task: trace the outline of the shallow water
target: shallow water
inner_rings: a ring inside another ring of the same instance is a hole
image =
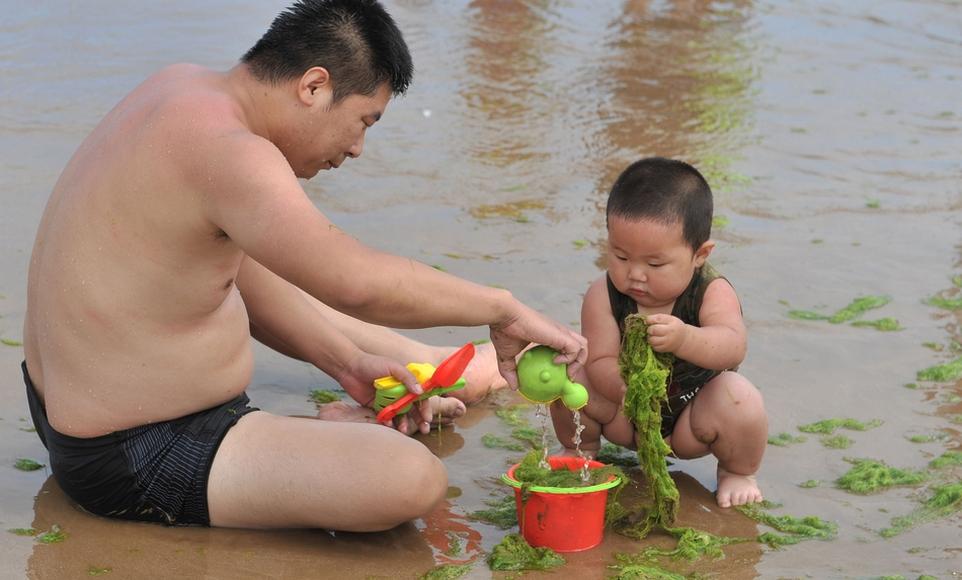
[[[922,303],[939,292],[955,292],[950,278],[962,274],[962,7],[957,1],[747,2],[575,2],[568,0],[400,0],[387,3],[410,43],[417,70],[415,83],[371,132],[363,158],[305,185],[311,199],[341,227],[374,246],[407,255],[479,282],[507,287],[523,302],[576,326],[582,293],[600,271],[604,194],[624,165],[652,153],[688,159],[704,170],[716,192],[716,213],[728,222],[714,233],[720,244],[713,260],[733,282],[741,297],[750,333],[750,354],[740,370],[764,392],[773,435],[827,417],[882,418],[884,425],[868,432],[846,432],[856,443],[846,451],[824,448],[813,435],[804,444],[769,448],[759,476],[767,498],[784,503],[783,514],[814,515],[839,523],[838,540],[803,543],[777,552],[751,543],[727,548],[725,560],[675,568],[715,573],[727,578],[860,578],[888,575],[954,577],[962,573],[962,518],[956,515],[885,540],[876,533],[925,497],[925,487],[855,497],[830,484],[850,467],[844,457],[869,457],[916,470],[944,451],[962,446],[962,426],[949,419],[962,413],[962,385],[923,383],[918,391],[904,388],[920,369],[958,357],[959,316]],[[92,518],[73,509],[44,470],[24,474],[10,467],[17,457],[44,458],[42,445],[28,427],[17,346],[0,348],[0,527],[63,527],[69,538],[51,546],[9,534],[0,535],[0,577],[85,577],[91,566],[112,568],[111,577],[416,577],[440,562],[477,560],[470,577],[490,576],[482,557],[506,532],[464,518],[493,494],[507,493],[496,480],[517,454],[482,447],[481,435],[510,431],[492,412],[496,400],[476,407],[452,430],[423,438],[450,469],[451,500],[436,514],[388,533],[371,535],[166,528]],[[285,2],[171,1],[130,8],[108,1],[23,3],[1,0],[0,43],[0,338],[20,339],[29,252],[44,202],[67,158],[100,117],[147,74],[169,62],[186,60],[225,70],[256,40]],[[335,385],[319,372],[259,349],[251,399],[265,410],[293,415],[313,412],[306,392]],[[713,503],[714,461],[706,459],[673,464],[681,495],[681,523],[725,535],[753,535],[766,529]],[[789,308],[832,312],[867,293],[892,296],[892,302],[864,318],[895,317],[905,329],[892,332],[787,318]],[[558,577],[606,578],[613,552],[633,552],[643,545],[609,533],[601,547],[573,556]],[[437,344],[484,338],[483,329],[437,329],[410,333]],[[452,533],[466,541],[461,555],[445,556]],[[911,443],[909,435],[940,434],[934,443]],[[824,482],[814,490],[797,487],[810,478]]]

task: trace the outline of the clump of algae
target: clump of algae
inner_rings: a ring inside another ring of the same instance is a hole
[[[793,436],[791,433],[783,432],[776,435],[770,436],[768,439],[768,444],[778,446],[787,446],[791,444],[801,443],[807,440],[804,436]]]
[[[474,567],[471,562],[466,564],[447,564],[438,566],[421,576],[419,580],[453,580],[464,576]]]
[[[506,571],[529,570],[545,570],[566,564],[564,558],[549,548],[535,548],[531,546],[518,534],[508,534],[493,549],[488,558],[489,567],[493,570]]]
[[[917,380],[940,382],[950,382],[962,377],[962,357],[960,357],[951,362],[926,368],[917,372]]]
[[[821,438],[821,443],[826,447],[836,449],[848,449],[854,442],[853,440],[842,434],[836,435],[828,436]]]
[[[678,490],[668,472],[666,458],[671,451],[661,435],[661,405],[667,398],[667,382],[673,361],[672,355],[654,352],[647,340],[647,325],[642,315],[632,315],[626,318],[624,336],[619,361],[622,377],[627,387],[624,405],[624,412],[634,425],[637,433],[639,464],[644,471],[652,488],[653,504],[644,520],[625,528],[621,533],[639,539],[646,537],[653,527],[671,528],[676,516],[679,498]]]
[[[782,533],[778,534],[771,532],[760,534],[757,539],[760,543],[764,543],[776,549],[786,545],[791,545],[809,539],[828,540],[833,539],[837,533],[837,524],[825,521],[815,516],[798,517],[787,515],[777,516],[766,511],[780,506],[767,501],[757,503],[741,505],[736,507],[744,515],[769,526]]]
[[[826,320],[833,324],[840,324],[846,322],[853,321],[863,315],[867,311],[883,307],[892,300],[887,296],[863,296],[856,298],[845,307],[830,315],[821,314],[817,312],[804,310],[789,310],[788,317],[803,320]],[[882,331],[892,331],[902,329],[899,323],[895,318],[888,317],[872,321],[858,321],[852,322],[852,326],[870,326]]]
[[[871,494],[891,487],[909,485],[915,485],[921,483],[927,479],[927,473],[907,470],[890,467],[880,461],[869,459],[860,459],[849,461],[855,465],[850,470],[836,481],[837,487],[858,494]]]
[[[481,440],[483,445],[487,448],[505,449],[511,451],[524,451],[526,447],[519,442],[496,435],[494,434],[488,433],[481,436]]]
[[[625,484],[627,478],[619,467],[611,465],[598,468],[588,469],[589,476],[587,481],[583,481],[579,470],[559,469],[552,469],[541,466],[542,451],[535,449],[526,454],[514,472],[514,478],[522,484],[522,495],[533,486],[568,488],[592,486],[611,481],[613,477],[619,478],[619,488]],[[617,491],[608,494],[612,497],[617,496]]]
[[[921,523],[928,522],[947,517],[955,513],[962,512],[962,482],[958,482],[935,487],[932,490],[932,496],[924,502],[922,506],[907,515],[893,518],[891,527],[881,530],[880,535],[887,538],[897,535]]]
[[[803,432],[830,435],[840,428],[859,431],[864,431],[881,425],[883,421],[876,419],[864,423],[854,419],[848,418],[833,418],[798,426],[798,429]]]
[[[617,465],[625,469],[631,469],[639,466],[638,458],[635,453],[621,446],[609,442],[605,442],[596,455],[596,460],[609,465]]]
[[[631,554],[615,553],[616,564],[608,567],[618,572],[613,578],[620,580],[687,580],[684,575],[666,570],[658,566],[643,554]]]
[[[341,396],[336,392],[328,390],[315,389],[310,391],[309,398],[318,405],[321,405],[341,400]]]
[[[942,469],[957,466],[962,466],[962,451],[951,450],[944,453],[939,457],[933,460],[929,463],[929,467],[933,469]]]
[[[513,494],[504,496],[500,499],[486,500],[485,502],[490,509],[478,510],[468,515],[469,519],[486,522],[503,530],[510,529],[518,524],[516,504]]]

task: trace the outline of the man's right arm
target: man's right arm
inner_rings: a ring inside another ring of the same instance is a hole
[[[448,274],[415,261],[371,249],[336,227],[311,203],[281,152],[267,141],[240,129],[215,141],[206,159],[187,159],[191,183],[201,190],[208,218],[254,260],[325,303],[354,317],[383,325],[405,328],[490,325],[502,372],[514,387],[514,357],[530,342],[545,344],[563,353],[559,362],[578,365],[586,360],[585,339],[519,303],[508,291],[479,285]]]

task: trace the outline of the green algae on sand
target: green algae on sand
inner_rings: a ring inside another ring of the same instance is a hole
[[[495,571],[545,570],[564,565],[567,561],[556,552],[547,547],[535,548],[529,545],[520,534],[508,534],[493,549],[488,558],[489,567]]]
[[[420,580],[454,580],[462,577],[469,573],[473,567],[473,563],[465,564],[446,564],[438,566],[429,571],[420,577]]]
[[[510,529],[518,524],[516,502],[513,493],[498,499],[485,500],[485,504],[489,506],[489,509],[478,510],[468,514],[468,518],[473,520],[485,522],[495,526],[503,530]]]
[[[315,389],[310,391],[309,397],[315,404],[321,405],[341,400],[341,396],[336,392],[328,390]]]
[[[65,540],[67,536],[66,535],[57,524],[53,524],[50,530],[36,537],[36,540],[42,543],[47,544],[59,543]]]
[[[917,376],[917,380],[940,382],[950,382],[962,377],[962,356],[955,360],[945,364],[937,365],[918,371]]]
[[[15,461],[14,466],[17,469],[21,471],[35,471],[40,469],[44,467],[44,464],[39,463],[31,459],[25,458],[20,458]]]
[[[673,361],[673,356],[654,352],[647,340],[647,325],[643,316],[635,314],[626,317],[624,336],[619,361],[622,377],[626,385],[624,412],[634,425],[637,433],[639,464],[647,477],[652,489],[653,505],[644,520],[623,529],[621,533],[639,539],[645,537],[653,527],[672,528],[678,508],[679,493],[668,472],[666,458],[671,451],[661,435],[661,405],[667,398],[667,381]]]
[[[610,565],[609,568],[617,572],[612,578],[619,580],[686,580],[686,576],[663,569],[653,562],[644,554],[629,554],[615,553],[616,564]]]
[[[857,420],[849,418],[834,418],[823,420],[808,424],[798,426],[798,429],[803,432],[830,435],[840,428],[859,431],[863,431],[880,426],[883,421],[876,419],[866,422],[861,422]]]
[[[891,527],[881,530],[880,535],[887,538],[893,537],[919,524],[945,518],[962,511],[962,482],[932,487],[932,495],[918,508],[906,516],[900,516],[892,519]]]
[[[821,314],[817,312],[804,310],[791,310],[787,313],[790,318],[802,320],[826,320],[834,325],[855,320],[869,310],[880,308],[891,302],[891,298],[887,296],[863,296],[856,298],[845,307],[830,315]],[[897,330],[901,328],[897,320],[893,318],[885,318],[874,321],[859,321],[853,322],[853,326],[871,326],[884,331]]]
[[[962,451],[955,450],[947,451],[937,458],[929,462],[929,467],[933,469],[943,469],[958,466],[962,466]]]
[[[768,439],[768,444],[783,447],[792,444],[801,443],[806,441],[805,436],[793,436],[791,433],[783,432],[776,435],[770,436]]]
[[[822,437],[820,440],[823,446],[834,449],[848,449],[854,442],[852,439],[843,434],[837,434],[839,435],[834,435]]]
[[[836,485],[841,489],[862,495],[874,493],[896,486],[908,486],[920,484],[928,478],[927,473],[890,467],[883,462],[870,459],[847,460],[854,465],[848,472],[836,480]]]
[[[789,515],[776,516],[767,511],[781,506],[766,500],[762,502],[737,506],[736,509],[748,517],[759,522],[767,525],[782,533],[766,532],[758,536],[757,541],[777,549],[783,546],[796,544],[802,541],[815,539],[820,540],[827,540],[834,539],[837,534],[837,524],[825,521],[815,516],[796,517]]]
[[[484,447],[495,449],[502,449],[519,452],[524,451],[527,447],[516,441],[490,433],[482,435],[481,441]]]

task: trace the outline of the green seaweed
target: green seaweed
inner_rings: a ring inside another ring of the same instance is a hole
[[[22,471],[33,471],[38,470],[46,466],[31,459],[25,458],[19,458],[15,461],[14,466],[15,468]]]
[[[915,443],[927,443],[937,441],[945,438],[945,436],[941,434],[920,434],[916,435],[913,435],[907,438],[909,441]]]
[[[535,548],[531,546],[518,534],[507,534],[493,549],[488,558],[489,567],[493,570],[502,571],[535,570],[545,570],[564,565],[567,561],[556,552],[547,547]]]
[[[637,454],[631,451],[626,448],[609,442],[605,442],[596,455],[596,460],[609,465],[617,465],[623,469],[631,469],[639,466]]]
[[[519,452],[523,451],[527,448],[520,443],[494,434],[487,433],[487,434],[482,435],[481,442],[487,448],[502,449]]]
[[[22,346],[22,342],[18,340],[5,338],[0,338],[0,343],[5,344],[3,345],[14,347],[18,347]]]
[[[913,471],[890,467],[881,461],[869,459],[855,459],[850,461],[854,466],[845,474],[836,480],[836,485],[840,488],[850,492],[862,495],[874,493],[896,486],[916,485],[926,480],[928,475],[923,472]]]
[[[341,396],[336,392],[328,390],[315,389],[310,391],[309,396],[310,400],[319,405],[325,404],[341,400]]]
[[[799,487],[806,488],[815,488],[820,486],[821,482],[815,479],[811,479],[803,482],[799,484]]]
[[[917,380],[940,382],[947,382],[954,381],[962,376],[962,356],[955,360],[945,364],[937,365],[918,371],[917,376]]]
[[[808,424],[798,426],[798,429],[803,432],[830,435],[841,428],[858,431],[864,431],[881,425],[883,421],[875,419],[864,423],[851,418],[833,418],[823,420]]]
[[[955,450],[947,451],[937,458],[929,462],[929,467],[933,469],[942,469],[950,467],[962,466],[962,451]]]
[[[792,309],[794,310],[789,310],[788,315],[791,318],[801,320],[828,320],[829,316],[812,311]]]
[[[850,438],[842,433],[837,435],[825,436],[820,439],[823,446],[834,449],[847,449],[855,442]]]
[[[663,569],[653,562],[644,554],[629,554],[615,553],[616,563],[608,567],[618,573],[613,578],[620,580],[685,580],[686,576]]]
[[[926,304],[947,310],[957,310],[962,309],[962,294],[953,298],[947,298],[940,296],[935,296],[928,298],[925,302]]]
[[[20,536],[33,536],[37,534],[36,530],[32,528],[12,528],[7,530],[10,533]]]
[[[827,540],[834,539],[837,534],[837,524],[825,521],[815,516],[796,517],[789,515],[777,516],[766,511],[780,506],[768,501],[764,501],[735,507],[742,513],[748,517],[773,528],[781,533],[766,532],[758,536],[757,541],[776,549],[786,545],[792,545],[808,539]]]
[[[801,443],[806,441],[805,436],[794,436],[786,432],[780,432],[782,433],[768,437],[768,444],[783,447],[792,444]]]
[[[454,580],[462,577],[469,573],[474,566],[471,562],[466,564],[446,564],[438,566],[429,571],[420,577],[420,580]]]
[[[528,419],[523,415],[531,408],[531,404],[519,403],[511,406],[500,408],[495,413],[497,417],[507,424],[514,427],[524,427],[530,425]]]
[[[730,220],[727,216],[719,215],[715,215],[712,219],[712,227],[718,229],[722,229],[726,228],[729,224]]]
[[[956,513],[962,512],[962,482],[958,482],[935,487],[932,490],[932,495],[918,508],[906,516],[900,516],[892,519],[891,526],[880,531],[881,536],[889,538],[899,534],[919,524],[944,518]]]
[[[622,377],[627,387],[624,404],[624,412],[633,423],[637,432],[639,464],[647,477],[652,489],[653,505],[644,519],[621,530],[623,534],[639,539],[645,537],[655,525],[669,529],[675,520],[679,498],[678,490],[668,472],[666,458],[671,451],[661,435],[661,403],[667,400],[667,381],[673,361],[673,356],[654,352],[647,340],[647,325],[642,315],[631,315],[626,318],[624,336],[619,361]]]
[[[724,558],[723,546],[753,540],[753,538],[725,537],[690,528],[671,528],[666,530],[671,535],[675,537],[678,541],[675,548],[671,550],[665,550],[654,547],[646,548],[643,553],[651,558],[664,557],[693,561],[705,556],[715,559]]]
[[[589,469],[587,481],[582,480],[580,470],[558,469],[545,468],[541,466],[542,450],[534,449],[527,453],[514,471],[514,477],[517,481],[522,483],[522,493],[532,486],[547,487],[572,488],[592,486],[611,481],[612,477],[620,478],[619,486],[626,483],[627,478],[620,468],[610,465],[602,467]]]
[[[902,330],[900,324],[897,319],[889,317],[879,319],[870,321],[855,321],[851,323],[851,326],[860,327],[873,327],[880,331],[888,332]]]
[[[576,249],[580,249],[585,247],[589,245],[591,243],[587,240],[581,239],[577,240],[574,240],[572,243]]]
[[[59,543],[66,539],[66,535],[57,524],[53,524],[50,530],[36,537],[36,540],[42,543],[47,544]]]
[[[511,435],[513,438],[519,441],[528,443],[533,448],[539,448],[542,444],[542,431],[528,426],[524,426],[520,427],[517,427],[512,430]]]
[[[100,576],[108,574],[112,572],[111,568],[107,567],[89,566],[87,572],[89,576]]]
[[[890,302],[891,298],[887,296],[865,296],[854,299],[849,305],[834,313],[828,320],[830,323],[837,324],[850,321],[860,316],[865,312],[869,310],[880,308]]]
[[[477,510],[467,515],[470,519],[487,523],[495,526],[502,530],[506,530],[518,525],[516,502],[514,495],[511,494],[495,500],[486,500],[485,504],[489,506],[489,509]]]

